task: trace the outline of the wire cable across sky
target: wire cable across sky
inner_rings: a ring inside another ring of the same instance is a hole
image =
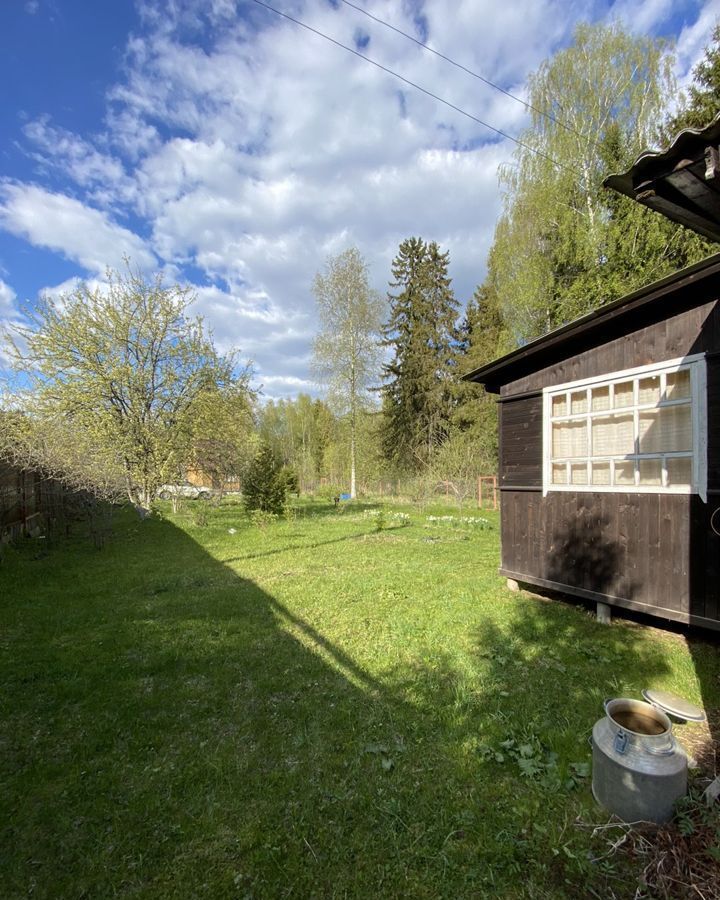
[[[566,123],[551,114],[536,107],[491,80],[458,62],[404,31],[371,13],[362,7],[348,0],[340,0],[343,4],[354,9],[367,17],[409,40],[425,50],[496,90],[525,107],[527,111],[532,111],[585,141],[591,140]]]
[[[349,46],[261,0],[252,0],[258,5],[288,20],[356,56],[453,110],[480,125],[513,142],[524,149],[546,160],[556,167],[575,175],[572,169],[565,165],[558,162],[547,154],[535,148],[506,132],[496,127],[467,111],[367,56],[356,49]]]

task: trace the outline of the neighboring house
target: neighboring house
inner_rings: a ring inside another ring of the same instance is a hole
[[[186,474],[186,478],[189,483],[197,487],[202,487],[218,491],[222,489],[223,492],[237,492],[241,491],[241,483],[238,475],[234,475],[226,476],[221,482],[218,477],[214,477],[198,468],[196,469],[189,469]]]
[[[564,592],[585,599],[642,611],[664,618],[720,630],[720,253],[631,294],[522,347],[466,376],[499,396],[502,574],[510,579]],[[626,175],[609,177],[607,184],[716,240],[720,240],[720,166],[716,166],[720,121],[702,131],[684,131],[667,151],[642,155]]]

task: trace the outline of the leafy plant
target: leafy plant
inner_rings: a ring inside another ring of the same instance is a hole
[[[251,512],[250,516],[252,524],[260,530],[260,531],[265,532],[271,524],[277,521],[278,517],[277,513],[267,511],[260,509],[256,509]]]
[[[575,762],[570,764],[568,777],[562,783],[558,767],[558,754],[550,749],[539,737],[533,729],[528,729],[521,738],[512,736],[500,742],[498,746],[480,745],[479,752],[482,758],[500,764],[514,762],[522,777],[540,782],[545,789],[556,791],[562,786],[566,791],[574,790],[590,775],[590,764],[586,762]]]

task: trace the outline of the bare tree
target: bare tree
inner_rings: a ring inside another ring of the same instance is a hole
[[[357,248],[350,248],[337,256],[328,258],[324,270],[316,275],[312,289],[316,299],[320,328],[313,345],[314,355],[313,365],[319,381],[327,388],[329,402],[340,414],[348,416],[350,429],[350,496],[354,499],[356,495],[356,466],[358,414],[369,402],[368,387],[377,382],[382,351],[379,342],[384,305],[379,293],[370,288],[366,263]]]

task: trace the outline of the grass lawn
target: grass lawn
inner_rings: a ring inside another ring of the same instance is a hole
[[[196,507],[143,522],[128,513],[119,514],[111,541],[99,552],[80,535],[47,550],[31,539],[5,553],[0,569],[0,893],[3,898],[27,897],[298,897],[537,897],[634,896],[631,861],[594,861],[607,847],[578,824],[607,821],[590,796],[588,736],[607,696],[638,696],[645,686],[663,687],[710,707],[720,707],[717,646],[626,622],[601,627],[583,608],[509,593],[497,575],[499,539],[495,514],[487,531],[470,524],[435,522],[408,508],[409,524],[387,512],[383,531],[361,505],[338,511],[319,501],[302,503],[297,519],[257,529],[232,502],[210,511],[206,526],[195,525]]]

